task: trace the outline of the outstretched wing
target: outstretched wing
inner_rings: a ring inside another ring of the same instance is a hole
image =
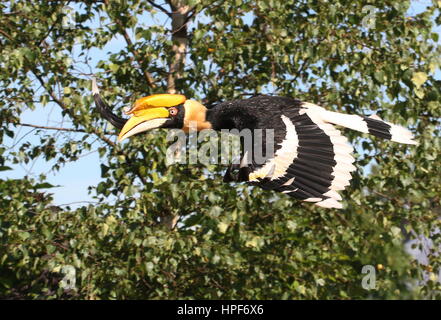
[[[351,154],[353,148],[347,143],[347,139],[336,128],[317,117],[306,108],[284,108],[280,119],[283,124],[274,128],[276,140],[274,156],[258,167],[253,166],[248,178],[250,183],[265,189],[275,190],[304,201],[313,202],[318,206],[330,208],[341,208],[341,197],[337,191],[342,190],[348,185],[351,178],[351,172],[357,169],[351,164],[355,161]]]

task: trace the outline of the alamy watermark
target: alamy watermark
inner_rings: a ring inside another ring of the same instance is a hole
[[[76,270],[74,266],[70,265],[64,265],[61,269],[61,273],[65,274],[64,275],[63,279],[61,280],[59,284],[60,288],[64,289],[65,290],[72,290],[76,289]]]
[[[366,274],[362,279],[362,280],[361,284],[363,289],[368,290],[372,290],[376,289],[376,270],[374,266],[372,265],[364,265],[362,268],[361,272],[362,274]]]
[[[75,9],[67,5],[66,5],[61,9],[62,15],[62,19],[61,24],[64,30],[65,29],[74,29],[76,25],[76,19],[75,17],[76,13]]]
[[[201,163],[205,165],[214,164],[238,164],[247,165],[252,164],[262,165],[269,159],[273,158],[275,148],[274,129],[258,129],[252,130],[248,129],[238,130],[237,129],[216,131],[211,129],[197,131],[195,126],[190,125],[190,131],[187,133],[179,129],[168,130],[167,141],[173,141],[166,151],[166,165],[181,164],[192,164]]]
[[[375,28],[376,22],[376,12],[377,8],[375,6],[371,5],[367,5],[362,8],[362,13],[367,13],[367,15],[363,18],[361,23],[363,27],[367,29],[371,29]]]

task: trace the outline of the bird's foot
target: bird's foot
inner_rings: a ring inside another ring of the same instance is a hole
[[[249,176],[250,170],[248,167],[242,167],[241,168],[239,164],[231,164],[227,169],[224,175],[223,180],[225,182],[242,182],[247,181],[249,180]]]

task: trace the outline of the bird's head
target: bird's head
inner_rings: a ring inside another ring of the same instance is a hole
[[[177,94],[157,94],[138,99],[130,110],[125,113],[131,116],[122,128],[118,138],[119,141],[139,133],[158,128],[172,128],[181,129],[188,132],[191,126],[198,130],[207,129],[211,128],[211,124],[206,120],[207,108],[197,101],[191,100],[187,100],[185,96]]]

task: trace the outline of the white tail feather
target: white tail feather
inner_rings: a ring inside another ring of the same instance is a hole
[[[310,103],[304,103],[303,105],[307,110],[308,114],[313,116],[315,119],[320,118],[322,121],[354,130],[365,133],[369,133],[369,128],[368,124],[363,117],[356,115],[350,115],[329,111],[317,105]],[[417,145],[418,143],[412,139],[414,139],[413,134],[407,129],[401,126],[390,123],[383,120],[375,114],[373,114],[367,118],[369,118],[374,120],[381,121],[391,127],[388,132],[391,136],[391,141],[407,144]]]

